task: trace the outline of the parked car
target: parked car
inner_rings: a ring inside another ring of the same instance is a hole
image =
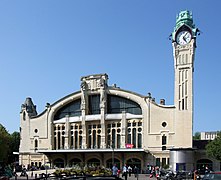
[[[216,171],[218,172],[210,172],[210,173],[205,175],[203,178],[203,180],[221,180],[221,171]]]

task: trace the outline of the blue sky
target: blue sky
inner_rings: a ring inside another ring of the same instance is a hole
[[[194,132],[201,131],[212,131],[221,130],[220,120],[221,86],[220,80],[221,76],[220,70],[221,62],[220,53],[221,31],[220,10],[221,0],[206,0],[202,1],[192,0],[156,0],[152,1],[144,0],[47,0],[21,0],[17,1],[7,0],[0,0],[0,7],[0,123],[11,133],[19,130],[21,104],[25,101],[26,97],[31,97],[39,114],[43,111],[47,102],[52,103],[65,96],[80,89],[80,78],[89,74],[107,73],[109,77],[109,85],[116,83],[120,87],[146,96],[149,91],[158,103],[161,98],[166,99],[166,104],[170,105],[174,104],[174,77],[172,45],[168,38],[175,25],[176,15],[182,10],[188,10],[192,11],[195,24],[202,32],[197,39],[197,46],[195,58],[194,87]]]

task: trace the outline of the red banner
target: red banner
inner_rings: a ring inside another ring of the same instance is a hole
[[[126,148],[133,148],[134,145],[132,144],[125,144]]]

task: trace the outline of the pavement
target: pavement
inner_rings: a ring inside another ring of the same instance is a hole
[[[156,180],[156,178],[152,177],[154,178],[149,178],[149,174],[139,174],[138,177],[135,177],[133,173],[130,177],[128,175],[127,180]],[[9,179],[12,180],[34,180],[36,175],[35,176],[35,171],[33,171],[33,176],[31,176],[31,172],[28,172],[28,175],[30,176],[26,177],[22,176],[22,178],[19,173],[17,177],[13,177]],[[38,172],[37,177],[39,177],[39,174],[43,172]],[[120,179],[121,178],[124,180],[125,180],[125,177],[121,177],[120,175]],[[45,174],[45,169],[44,172]]]

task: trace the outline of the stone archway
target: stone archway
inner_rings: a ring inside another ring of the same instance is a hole
[[[54,165],[55,166],[60,168],[64,168],[64,160],[60,158],[56,158],[58,159],[55,159],[53,163]]]
[[[141,166],[142,168],[141,164],[141,160],[136,158],[130,158],[132,159],[128,159],[126,162],[127,166],[128,166],[132,167],[133,171],[135,166],[138,168],[139,168],[140,173],[142,169]]]
[[[83,162],[78,158],[74,158],[70,160],[69,163],[69,167],[73,167],[75,165],[79,165]]]
[[[87,161],[87,165],[91,165],[100,166],[100,160],[96,158],[92,158]]]
[[[111,158],[107,160],[106,163],[106,167],[108,168],[112,168],[113,164],[113,159]],[[120,160],[116,159],[115,157],[114,160],[114,165],[115,163],[119,170],[120,168],[121,170],[120,164],[121,166]]]

